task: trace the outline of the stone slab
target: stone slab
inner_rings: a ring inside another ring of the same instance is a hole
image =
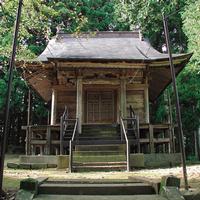
[[[172,175],[168,175],[170,176],[164,176],[161,178],[160,189],[160,195],[163,191],[163,190],[169,187],[180,188],[180,178],[178,178]]]
[[[34,192],[23,190],[22,189],[18,191],[16,196],[15,200],[32,200],[33,199],[35,194],[34,193]]]
[[[188,190],[183,190],[182,189],[181,194],[184,196],[185,200],[200,200],[200,189],[199,188],[197,189],[198,188],[193,189],[195,188],[191,188]]]
[[[12,163],[8,162],[7,165],[8,168],[14,169],[18,169],[19,168],[19,164],[17,163]]]
[[[148,184],[142,183],[119,183],[113,184],[109,183],[107,184],[103,184],[99,183],[99,184],[95,183],[89,184],[78,184],[55,183],[51,183],[45,182],[45,183],[41,185],[38,189],[39,190],[39,194],[50,194],[54,195],[58,194],[63,195],[135,195],[144,194],[148,195],[151,194],[155,194],[155,192],[153,188]]]
[[[161,191],[161,194],[160,195],[168,199],[169,200],[185,200],[183,196],[181,194],[177,187],[170,187],[164,186]]]
[[[26,156],[27,155],[21,155],[19,158],[20,161],[18,162],[23,163],[38,163],[36,164],[42,163],[53,164],[57,164],[57,156],[49,155],[50,156],[46,155],[42,155],[38,156],[34,155],[30,155]]]
[[[162,153],[157,153],[155,154],[144,154],[144,163],[145,167],[170,167],[175,166],[181,164],[181,154],[179,153],[170,154]]]
[[[144,177],[128,177],[128,179],[133,181],[136,182],[140,182],[147,183],[153,187],[155,191],[156,194],[159,194],[160,188],[160,182],[159,180],[155,180],[150,178]]]
[[[145,167],[144,162],[144,154],[143,153],[139,153],[137,154],[130,154],[130,166],[134,168],[141,168]]]
[[[60,169],[64,169],[68,168],[69,164],[69,156],[67,155],[60,155],[58,156],[57,157],[57,168]]]
[[[32,191],[36,194],[38,190],[38,182],[39,184],[38,180],[30,178],[26,178],[28,179],[22,179],[24,180],[20,181],[20,189],[28,191]]]
[[[31,164],[29,163],[20,163],[19,165],[19,169],[31,169]]]
[[[57,168],[57,164],[47,164],[47,168]]]
[[[45,163],[30,163],[31,167],[31,169],[46,169],[47,168],[47,164]]]

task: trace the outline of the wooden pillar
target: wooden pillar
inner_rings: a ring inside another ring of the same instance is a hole
[[[52,89],[52,93],[51,108],[51,119],[50,123],[51,125],[55,125],[56,123],[56,114],[57,100],[57,93],[55,89]]]
[[[150,153],[155,153],[154,142],[154,136],[153,131],[154,133],[153,129],[153,125],[149,125],[149,139],[150,149]]]
[[[32,124],[32,94],[30,89],[29,88],[28,97],[28,103],[27,118],[27,122],[26,137],[26,155],[30,155],[31,153],[31,129],[30,125]]]
[[[121,115],[120,111],[121,113],[121,90],[119,87],[117,90],[117,123],[120,124],[120,119]]]
[[[51,151],[51,127],[49,126],[47,126],[46,139],[47,143],[46,141],[46,154],[49,155],[50,155]]]
[[[168,123],[170,124],[169,129],[170,147],[169,152],[171,153],[175,153],[175,148],[174,133],[173,118],[172,111],[173,113],[172,108],[171,99],[169,90],[168,88],[164,94],[164,98],[168,99],[167,100],[167,104],[168,116]]]
[[[200,160],[200,152],[199,139],[199,128],[198,131],[194,131],[194,135],[195,147],[195,157],[198,159],[196,160]]]
[[[127,107],[126,103],[127,105],[126,98],[126,81],[125,77],[122,77],[120,81],[120,105],[121,117],[126,118],[127,116]]]
[[[144,96],[145,111],[145,121],[146,123],[150,123],[149,108],[149,90],[148,77],[146,77],[145,81]]]
[[[82,100],[83,92],[82,81],[82,77],[78,77],[77,80],[77,95],[76,110],[76,118],[78,118],[78,133],[81,133],[82,131]]]

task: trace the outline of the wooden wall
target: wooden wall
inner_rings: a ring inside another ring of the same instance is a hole
[[[57,122],[59,124],[61,115],[63,114],[65,105],[67,106],[69,113],[69,117],[72,118],[76,118],[76,91],[75,86],[73,90],[73,88],[61,88],[63,89],[57,88],[57,116],[56,114]],[[128,86],[126,92],[126,101],[127,113],[127,117],[129,117],[129,106],[131,105],[133,108],[135,112],[139,117],[140,123],[144,123],[146,122],[145,109],[145,101],[144,88],[136,88]],[[116,104],[119,105],[119,98],[116,98]],[[118,106],[115,107],[116,111],[116,116],[118,113]],[[85,113],[83,113],[84,122],[86,120],[85,117]],[[114,90],[118,93],[121,91],[119,89],[117,90],[118,89]],[[83,112],[86,112],[84,108],[86,107],[84,105],[83,107]],[[116,94],[116,96],[119,96],[120,94]],[[84,95],[83,100],[84,102],[85,97]]]
[[[135,114],[139,115],[139,118],[140,122],[144,123],[145,121],[145,109],[144,94],[144,90],[127,90],[126,95],[127,95],[126,99],[127,97],[127,113],[128,117],[130,114],[129,109],[130,104],[134,110]]]
[[[57,122],[59,123],[61,115],[63,114],[65,106],[66,105],[68,109],[69,113],[69,117],[72,118],[76,118],[76,90],[57,90]]]

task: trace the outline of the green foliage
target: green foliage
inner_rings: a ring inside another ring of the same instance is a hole
[[[185,5],[186,0],[173,0],[169,1],[161,0],[160,1],[156,0],[148,0],[150,1],[142,0],[136,0],[132,1],[128,0],[120,1],[116,0],[115,11],[116,18],[118,22],[116,30],[132,30],[136,28],[140,28],[145,36],[149,39],[155,48],[161,50],[162,45],[165,41],[163,33],[163,28],[162,13],[168,15],[175,12],[175,15],[170,16],[169,21],[169,27],[171,40],[174,42],[172,43],[174,51],[178,51],[179,52],[184,50],[186,46],[185,36],[182,30],[182,21],[181,16],[179,10],[181,8]]]
[[[136,27],[141,29],[145,37],[149,38],[154,47],[160,50],[162,45],[165,41],[163,31],[162,12],[169,16],[169,24],[170,36],[173,52],[183,52],[187,50],[193,53],[192,61],[182,73],[177,80],[180,98],[183,124],[185,135],[189,138],[193,131],[199,127],[200,105],[200,75],[199,71],[200,59],[200,0],[172,0],[168,1],[162,0],[108,0],[54,0],[24,0],[20,28],[17,55],[17,60],[27,60],[35,58],[43,51],[49,40],[60,29],[68,33],[78,33],[84,31],[92,32],[97,31],[119,30],[123,31],[134,30]],[[0,71],[0,110],[5,106],[5,101],[7,78],[7,71],[8,63],[11,52],[13,33],[13,28],[15,20],[18,0],[5,0],[0,2],[0,66],[4,66]],[[19,118],[25,120],[27,105],[27,87],[16,71],[14,75],[12,98],[12,109],[13,113],[23,113]],[[161,96],[157,101],[157,105],[153,110],[154,115],[153,118],[155,122],[166,121],[167,115],[165,96]],[[34,104],[33,106],[35,123],[44,119],[47,114],[46,105],[36,96],[34,96]],[[173,92],[170,92],[173,106],[174,108],[174,99]],[[188,147],[193,141],[188,140]]]
[[[190,0],[188,3],[188,4],[185,9],[185,11],[182,16],[184,21],[183,27],[184,29],[184,31],[188,38],[188,50],[191,52],[193,52],[192,63],[190,64],[190,68],[191,70],[195,70],[194,72],[194,74],[198,72],[200,69],[200,0],[196,0],[194,1]],[[195,68],[196,69],[198,70],[196,72]]]

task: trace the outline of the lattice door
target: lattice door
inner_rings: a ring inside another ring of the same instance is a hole
[[[87,123],[110,123],[114,122],[114,95],[112,91],[108,91],[110,92],[88,92],[87,95]]]

